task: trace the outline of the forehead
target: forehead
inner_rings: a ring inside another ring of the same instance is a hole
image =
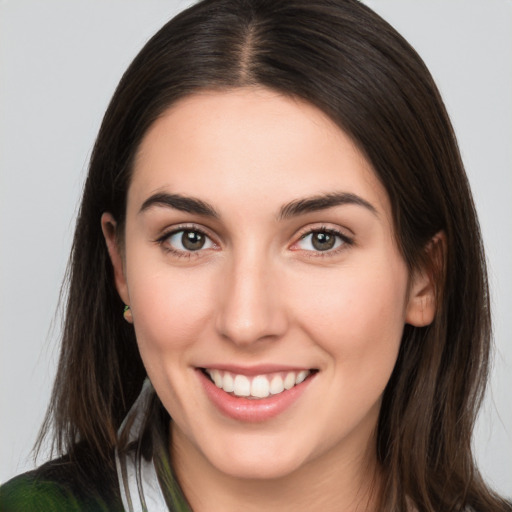
[[[207,198],[210,202],[248,206],[248,201],[263,206],[292,201],[298,197],[341,190],[362,196],[376,204],[379,209],[388,209],[387,195],[369,163],[351,139],[323,112],[306,102],[264,89],[245,88],[228,91],[203,92],[186,97],[169,108],[148,130],[137,153],[128,202],[141,204],[152,193],[163,191]]]

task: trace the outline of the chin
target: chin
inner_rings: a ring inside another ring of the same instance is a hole
[[[217,469],[228,476],[234,478],[248,480],[275,480],[284,478],[296,472],[302,465],[300,461],[284,460],[273,457],[265,460],[258,459],[258,460],[245,459],[241,460],[233,460],[228,463],[224,459],[217,468]]]
[[[287,447],[280,443],[278,447],[275,442],[265,437],[256,441],[242,443],[232,442],[226,447],[219,444],[214,453],[203,453],[209,461],[217,470],[226,475],[233,478],[243,479],[270,480],[283,478],[299,470],[305,463],[308,457],[304,453],[304,447],[291,446]]]

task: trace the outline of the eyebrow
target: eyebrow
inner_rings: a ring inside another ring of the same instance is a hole
[[[313,212],[319,211],[341,205],[357,205],[365,208],[378,217],[377,209],[369,202],[357,195],[350,193],[340,192],[317,195],[310,197],[295,200],[281,207],[278,217],[279,220],[283,220]],[[177,210],[217,219],[221,217],[213,206],[202,200],[196,198],[184,196],[178,194],[156,193],[145,200],[139,211],[141,213],[155,206],[169,207]]]
[[[378,216],[377,209],[369,202],[357,195],[351,193],[341,192],[330,193],[317,195],[310,197],[292,201],[281,208],[278,218],[285,219],[342,205],[355,205],[363,207],[370,211],[374,215]]]
[[[219,218],[219,215],[213,207],[207,203],[199,199],[184,196],[177,194],[159,193],[155,193],[147,199],[144,202],[139,211],[139,213],[143,212],[154,206],[159,206],[170,207],[177,210],[200,215],[212,218]]]

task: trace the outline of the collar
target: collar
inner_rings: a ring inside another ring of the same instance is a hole
[[[154,413],[155,407],[161,406],[150,381],[146,377],[140,394],[124,419],[118,431],[118,442],[115,452],[116,466],[122,502],[126,512],[162,512],[166,511],[183,512],[191,512],[173,473],[169,458],[166,442],[161,443],[161,439],[167,439],[160,422]],[[143,454],[143,439],[149,436],[149,454]],[[164,489],[160,482],[166,483]]]

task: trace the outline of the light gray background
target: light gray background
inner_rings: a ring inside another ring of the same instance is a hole
[[[122,73],[145,41],[173,14],[191,2],[176,0],[0,0],[0,415],[0,482],[34,466],[29,454],[48,401],[57,358],[60,321],[55,312],[70,245],[75,214],[91,148],[105,108]],[[418,49],[438,83],[454,123],[476,201],[488,254],[495,322],[496,354],[490,390],[478,422],[474,443],[476,455],[484,476],[502,493],[512,497],[512,256],[512,2],[508,0],[367,0],[368,4],[394,25]]]

